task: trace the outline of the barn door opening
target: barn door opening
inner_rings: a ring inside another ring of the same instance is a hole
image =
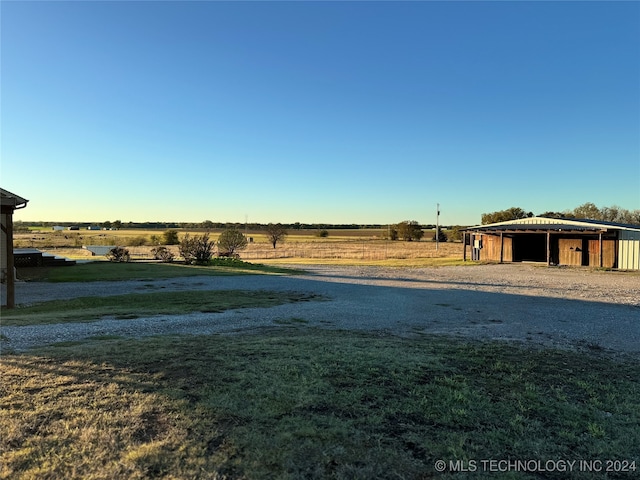
[[[513,261],[516,262],[528,261],[533,262],[547,262],[547,243],[546,234],[530,234],[514,235],[512,243],[512,247]]]

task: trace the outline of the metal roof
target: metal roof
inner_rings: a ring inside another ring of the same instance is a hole
[[[602,221],[583,219],[563,219],[543,217],[530,217],[522,219],[476,226],[467,228],[466,231],[569,231],[594,231],[627,230],[640,232],[640,226]]]

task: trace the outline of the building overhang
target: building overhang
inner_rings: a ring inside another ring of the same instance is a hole
[[[28,200],[23,198],[4,189],[0,188],[0,204],[2,213],[11,213],[15,210],[23,208],[27,206]]]

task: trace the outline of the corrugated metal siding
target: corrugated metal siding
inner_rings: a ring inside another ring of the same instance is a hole
[[[630,231],[619,231],[619,255],[618,268],[625,270],[640,270],[640,232]]]

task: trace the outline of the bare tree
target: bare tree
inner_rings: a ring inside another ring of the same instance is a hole
[[[284,226],[279,223],[275,224],[269,223],[266,228],[267,237],[269,241],[273,246],[274,250],[276,248],[277,242],[281,241],[283,242],[285,237],[288,233]]]

